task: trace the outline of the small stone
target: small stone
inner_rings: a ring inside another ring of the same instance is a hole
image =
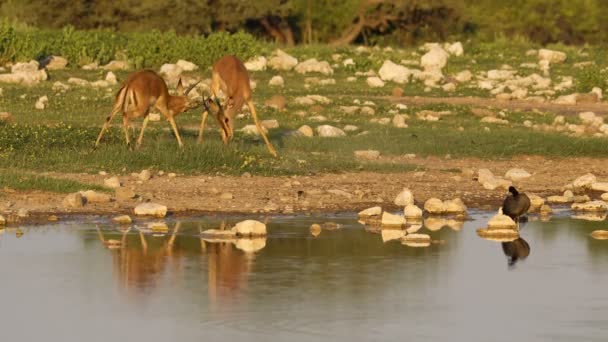
[[[73,193],[69,194],[64,198],[62,203],[64,207],[69,208],[80,208],[84,206],[86,202],[86,200],[78,191],[77,193]]]
[[[516,182],[531,177],[532,175],[525,170],[524,169],[516,168],[512,168],[506,172],[505,177],[506,178]]]
[[[395,240],[399,240],[405,236],[406,232],[405,230],[397,229],[383,229],[382,228],[381,233],[382,240],[384,243]]]
[[[547,204],[543,204],[540,208],[541,209],[539,211],[541,215],[547,215],[552,213],[553,212],[552,208],[548,205]]]
[[[404,211],[404,216],[407,220],[414,219],[421,219],[423,215],[423,211],[419,207],[414,204],[409,204],[405,206]]]
[[[59,221],[59,217],[55,215],[51,215],[47,217],[47,220],[50,222],[55,222]],[[0,224],[1,226],[1,222]]]
[[[596,176],[590,173],[587,174],[582,176],[576,179],[573,183],[573,185],[575,189],[587,189],[591,188],[592,184],[597,182],[596,181]]]
[[[131,224],[132,222],[132,220],[130,216],[126,215],[123,215],[119,216],[112,218],[112,221],[119,224]]]
[[[328,125],[322,125],[317,127],[317,134],[321,137],[339,137],[346,136],[346,133],[342,130],[338,128]]]
[[[366,82],[369,87],[374,88],[384,87],[385,83],[379,77],[373,76],[375,77],[368,77]]]
[[[608,240],[608,231],[606,230],[595,230],[590,234],[594,239],[601,240]]]
[[[118,178],[119,177],[113,176],[115,177],[111,177],[104,180],[104,185],[111,188],[117,188],[121,187],[121,184]]]
[[[442,214],[446,212],[446,208],[443,201],[439,199],[435,198],[430,198],[425,202],[424,206],[424,210],[431,214]]]
[[[382,214],[381,225],[389,227],[394,226],[400,226],[398,227],[405,225],[406,221],[406,220],[403,216],[397,215],[392,214],[387,212],[383,212]]]
[[[380,152],[376,150],[361,150],[357,151],[354,151],[354,154],[357,159],[368,160],[375,160],[379,158],[380,156]]]
[[[143,170],[139,173],[138,178],[142,181],[147,181],[151,179],[152,175],[150,171],[146,169],[147,170]]]
[[[414,204],[414,196],[410,189],[404,188],[396,197],[394,201],[394,204],[398,206],[402,206],[404,207],[409,205]]]
[[[42,110],[46,108],[48,104],[48,98],[45,94],[45,96],[40,97],[35,104],[35,108],[39,110]]]
[[[117,187],[119,188],[115,188],[115,196],[117,201],[126,201],[132,199],[136,197],[136,194],[132,189],[124,187]]]
[[[314,135],[313,129],[309,126],[308,125],[304,125],[299,128],[298,128],[297,132],[299,132],[302,136],[307,137],[313,137]]]
[[[310,227],[310,232],[313,237],[317,237],[318,236],[321,234],[322,230],[321,226],[318,224],[312,224]]]
[[[375,206],[377,207],[372,207],[364,210],[358,213],[358,216],[362,218],[368,217],[379,216],[382,214],[382,208],[379,206]]]
[[[448,200],[444,202],[445,212],[451,214],[466,214],[467,210],[467,208],[463,201],[459,198],[454,198],[456,199]]]
[[[231,230],[236,233],[237,236],[267,236],[267,229],[265,224],[261,222],[254,220],[246,220],[238,223],[234,226]]]
[[[225,192],[220,195],[220,199],[225,200],[230,200],[234,198],[234,195],[232,193],[228,192]]]
[[[84,197],[86,198],[86,202],[89,203],[107,203],[111,201],[111,196],[107,194],[90,190],[86,190],[88,191],[81,191],[80,194]]]
[[[510,228],[512,229],[516,228],[517,224],[510,217],[503,214],[502,215],[502,210],[498,214],[491,218],[488,223],[488,229],[506,229]]]
[[[278,76],[273,76],[269,81],[269,86],[283,87],[284,85],[284,80],[281,76],[277,75]]]
[[[167,212],[167,207],[163,205],[150,202],[140,204],[134,208],[135,215],[142,216],[146,216],[165,217]]]

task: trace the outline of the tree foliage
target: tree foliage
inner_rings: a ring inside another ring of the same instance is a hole
[[[244,30],[284,44],[326,42],[337,44],[386,41],[404,43],[422,39],[445,39],[451,36],[472,36],[492,40],[497,34],[522,36],[541,43],[560,42],[570,43],[602,42],[608,34],[608,24],[605,20],[608,10],[604,0],[513,0],[508,3],[492,0],[258,0],[252,1],[232,0],[5,0],[0,3],[0,16],[17,20],[21,23],[44,28],[61,28],[71,24],[80,29],[105,29],[146,32],[153,30],[167,31],[172,29],[179,34],[208,34],[218,31],[234,32]]]

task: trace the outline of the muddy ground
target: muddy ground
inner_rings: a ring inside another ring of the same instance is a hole
[[[403,162],[420,166],[418,171],[388,174],[363,172],[284,177],[185,176],[170,177],[157,175],[148,181],[143,182],[131,175],[118,175],[124,186],[134,189],[139,198],[131,200],[102,203],[90,203],[79,209],[66,209],[61,205],[65,194],[38,192],[19,192],[4,188],[0,200],[0,209],[4,212],[14,212],[23,207],[39,218],[49,214],[67,215],[76,214],[95,214],[112,215],[120,213],[132,213],[135,206],[143,201],[151,201],[168,206],[170,214],[177,216],[212,213],[221,214],[242,214],[263,213],[282,214],[322,212],[353,212],[377,205],[390,210],[398,209],[392,201],[405,186],[414,192],[417,203],[422,206],[425,200],[431,197],[446,199],[460,197],[469,208],[497,209],[506,193],[505,189],[487,190],[475,180],[478,168],[488,168],[499,177],[512,167],[523,168],[532,174],[531,178],[514,183],[523,191],[544,196],[562,193],[564,186],[583,174],[591,172],[601,180],[608,180],[608,159],[577,158],[555,159],[533,156],[521,156],[509,160],[491,161],[467,158],[457,160],[434,157],[409,159],[405,157],[389,158],[396,163]],[[57,177],[62,177],[101,185],[107,176],[86,174],[48,174]],[[601,193],[591,194],[591,198],[598,198]]]

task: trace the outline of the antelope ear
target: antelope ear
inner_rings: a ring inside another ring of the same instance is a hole
[[[181,78],[180,78],[178,82],[176,90],[177,90],[178,95],[183,96],[184,94],[184,89]]]

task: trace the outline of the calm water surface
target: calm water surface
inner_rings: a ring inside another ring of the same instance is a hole
[[[141,233],[134,227],[124,235],[106,220],[62,223],[39,227],[23,227],[24,235],[18,239],[14,231],[6,230],[0,237],[0,335],[4,341],[237,341],[402,341],[406,339],[420,341],[606,341],[608,334],[608,241],[595,241],[588,236],[593,229],[607,229],[605,222],[589,222],[558,215],[549,222],[531,221],[522,228],[521,241],[503,247],[501,243],[480,239],[474,230],[485,225],[490,214],[478,213],[458,231],[448,227],[433,231],[424,228],[420,231],[445,242],[425,248],[406,247],[398,241],[383,242],[382,236],[365,230],[352,216],[273,218],[268,221],[270,236],[259,244],[257,253],[247,253],[230,243],[210,243],[199,240],[199,230],[219,227],[219,218],[182,221],[176,234],[172,234],[177,222],[169,221],[170,233],[163,236]],[[324,231],[316,238],[309,234],[309,225],[329,220],[343,224],[343,228],[335,231]],[[101,240],[123,240],[121,248],[107,249]],[[506,256],[504,252],[522,255],[516,260]]]

